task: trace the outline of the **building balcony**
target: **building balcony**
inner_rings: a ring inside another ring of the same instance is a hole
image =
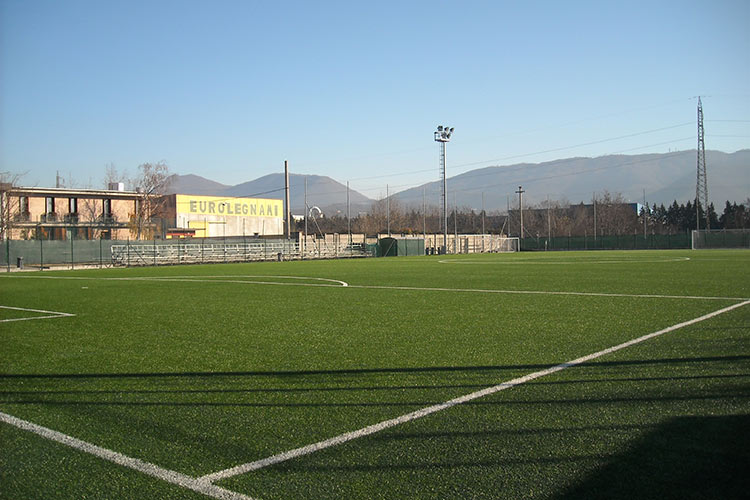
[[[97,220],[100,224],[107,225],[114,225],[118,223],[117,218],[113,215],[109,214],[111,215],[101,215]]]

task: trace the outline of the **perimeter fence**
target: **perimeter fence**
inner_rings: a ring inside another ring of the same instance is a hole
[[[689,233],[684,234],[660,235],[655,234],[647,235],[627,235],[587,236],[565,236],[548,238],[543,236],[522,238],[520,247],[522,251],[567,250],[625,250],[648,249],[691,249],[691,237]]]
[[[363,257],[372,255],[364,243],[350,243],[344,239],[331,242],[320,243],[281,239],[228,237],[226,238],[174,239],[145,241],[141,240],[5,240],[0,255],[0,266],[7,269],[44,269],[53,267],[71,269],[87,267],[115,267],[234,262],[342,258]]]
[[[244,237],[176,239],[147,241],[139,240],[4,240],[0,254],[0,267],[8,270],[21,268],[42,269],[53,267],[62,268],[169,265],[180,264],[344,258],[379,256],[379,240],[388,235],[369,237],[362,235],[327,234],[319,237],[311,235],[290,240]],[[520,251],[569,250],[689,249],[696,246],[689,233],[666,235],[572,236],[552,237],[526,237],[520,240]],[[505,251],[508,241],[519,239],[495,235],[452,235],[448,234],[448,253],[479,253]],[[701,234],[702,247],[748,247],[750,240],[747,232],[712,231]],[[426,254],[438,253],[439,246],[443,244],[443,235],[415,236],[424,240]]]
[[[692,249],[703,249],[720,248],[724,249],[737,248],[750,248],[750,229],[723,229],[719,230],[696,230],[692,231]]]

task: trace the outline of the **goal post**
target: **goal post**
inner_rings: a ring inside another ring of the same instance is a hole
[[[726,249],[741,248],[750,249],[750,229],[725,229],[721,230],[693,230],[691,234],[691,248],[694,250],[707,249]]]
[[[492,247],[490,251],[493,252],[503,253],[512,252],[520,252],[520,241],[518,237],[503,237],[494,241]]]

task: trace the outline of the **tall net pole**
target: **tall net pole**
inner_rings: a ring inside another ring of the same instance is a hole
[[[696,196],[695,205],[696,203],[696,229],[700,230],[700,205],[703,204],[706,221],[705,228],[710,230],[709,206],[706,167],[703,116],[703,112],[701,100],[699,95],[698,100],[697,114],[698,130],[697,163],[697,173]]]
[[[291,217],[290,198],[289,175],[288,161],[286,159],[284,162],[285,178],[285,200],[286,212],[285,216],[286,220],[286,236],[287,240],[291,239]],[[243,227],[243,236],[244,234],[244,225]]]
[[[350,206],[350,198],[349,185],[349,181],[347,181],[347,222],[348,240],[348,244],[351,251],[352,239],[351,227]]]
[[[520,225],[519,234],[521,239],[525,238],[524,237],[523,219],[522,202],[522,194],[526,192],[522,188],[520,185],[519,188],[516,192],[519,196],[519,227]]]

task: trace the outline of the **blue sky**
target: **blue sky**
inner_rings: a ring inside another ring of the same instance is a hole
[[[373,197],[438,179],[438,147],[432,136],[437,124],[447,124],[457,129],[448,149],[449,176],[480,167],[625,152],[631,154],[696,148],[696,95],[704,96],[707,148],[730,152],[750,147],[750,2],[745,0],[630,2],[493,1],[267,2],[241,1],[78,1],[0,0],[0,170],[24,174],[23,185],[54,186],[56,171],[79,186],[101,187],[107,164],[133,174],[141,163],[165,160],[173,173],[196,174],[231,185],[283,170],[283,160],[289,160],[292,173],[328,175]]]

